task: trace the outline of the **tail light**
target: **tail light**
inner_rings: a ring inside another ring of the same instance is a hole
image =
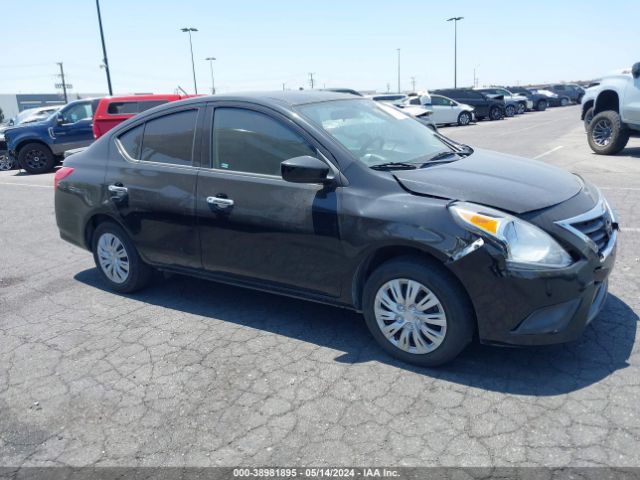
[[[54,178],[54,189],[57,189],[60,181],[66,178],[73,173],[75,169],[71,167],[67,167],[63,166],[56,171]]]

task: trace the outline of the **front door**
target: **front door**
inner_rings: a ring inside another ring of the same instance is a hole
[[[435,124],[441,124],[456,123],[457,121],[458,112],[451,100],[441,96],[433,95],[431,98],[432,101],[433,117]]]
[[[338,296],[341,290],[340,279],[346,264],[339,235],[338,214],[338,193],[335,186],[328,187],[317,184],[297,184],[284,181],[280,174],[281,161],[304,155],[320,155],[311,140],[290,121],[268,110],[262,111],[230,106],[216,107],[210,136],[211,168],[202,168],[198,176],[197,195],[197,207],[203,266],[211,272],[235,276],[242,280],[269,284],[273,287],[293,288],[323,295]]]
[[[84,147],[90,145],[94,139],[92,126],[94,109],[92,101],[72,103],[68,108],[62,109],[58,115],[59,123],[55,124],[51,129],[53,138],[52,147],[53,154],[61,154],[65,151],[70,149]]]

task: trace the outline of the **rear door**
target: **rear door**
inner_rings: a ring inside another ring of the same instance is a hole
[[[318,144],[289,120],[268,109],[221,103],[209,109],[208,117],[213,117],[207,150],[210,154],[210,168],[202,168],[198,178],[197,195],[197,207],[203,266],[210,272],[236,276],[244,280],[297,289],[323,295],[338,296],[341,289],[341,280],[346,264],[339,234],[338,219],[338,196],[335,186],[290,183],[283,180],[280,174],[280,162],[297,156],[310,155],[325,159]]]
[[[197,268],[201,267],[200,253],[195,214],[195,193],[200,151],[199,147],[200,135],[197,127],[203,120],[203,107],[190,105],[163,112],[127,130],[116,139],[111,152],[106,178],[109,202],[115,214],[131,236],[143,258],[150,263],[167,266]]]

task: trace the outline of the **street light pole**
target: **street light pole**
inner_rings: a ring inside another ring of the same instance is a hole
[[[398,93],[401,93],[401,78],[400,59],[401,50],[399,47],[397,50],[397,67],[398,71],[397,76],[397,87]]]
[[[109,64],[108,61],[106,47],[103,30],[99,0],[96,0],[96,5],[98,17],[100,33],[103,53],[103,62],[107,78],[109,95],[111,96],[113,95]]]
[[[191,54],[192,67],[194,86],[194,91],[197,96],[197,87],[195,70],[195,66],[193,53],[192,42],[191,32],[195,32],[199,31],[195,28],[191,27],[185,27],[180,30],[183,32],[187,32],[189,35],[190,50]]]
[[[207,57],[205,60],[209,61],[210,65],[211,80],[212,86],[211,91],[212,89],[212,95],[216,94],[215,93],[215,85],[214,81],[213,66],[212,67],[213,61],[217,60],[216,59],[215,57]]]
[[[457,88],[457,22],[463,19],[465,17],[452,17],[446,20],[449,21],[454,21],[454,88]]]

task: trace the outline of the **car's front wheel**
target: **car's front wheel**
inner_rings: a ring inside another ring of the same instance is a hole
[[[569,98],[565,97],[562,97],[560,100],[560,105],[563,106],[567,106],[570,102]]]
[[[624,149],[629,139],[629,132],[622,122],[620,116],[617,112],[609,110],[601,112],[594,116],[589,125],[587,133],[589,145],[596,154],[607,155],[613,155]]]
[[[104,222],[99,225],[94,232],[92,249],[95,263],[102,278],[112,290],[123,293],[129,293],[141,289],[149,283],[152,275],[152,268],[143,262],[129,237],[121,227],[111,222]]]
[[[518,108],[517,113],[520,114],[524,114],[526,111],[526,104],[521,102],[518,103]]]
[[[536,105],[536,110],[539,111],[544,111],[546,110],[548,106],[548,102],[544,100],[539,100]]]
[[[33,142],[35,143],[29,143],[21,148],[18,154],[19,165],[29,173],[34,174],[39,174],[48,172],[52,170],[55,163],[55,157],[49,148],[44,144]]]
[[[452,360],[468,345],[472,338],[474,330],[474,314],[466,293],[443,267],[434,262],[414,257],[402,257],[385,263],[373,272],[365,286],[363,298],[364,315],[367,325],[373,336],[382,348],[395,357],[406,362],[422,366],[437,366]]]
[[[493,106],[495,107],[492,107],[489,113],[489,116],[491,120],[499,120],[503,118],[503,113],[500,108]]]
[[[505,113],[507,117],[514,117],[517,111],[516,107],[514,105],[508,104],[505,109]]]
[[[464,111],[459,114],[457,123],[461,126],[469,125],[470,124],[472,120],[472,116],[470,112]]]

